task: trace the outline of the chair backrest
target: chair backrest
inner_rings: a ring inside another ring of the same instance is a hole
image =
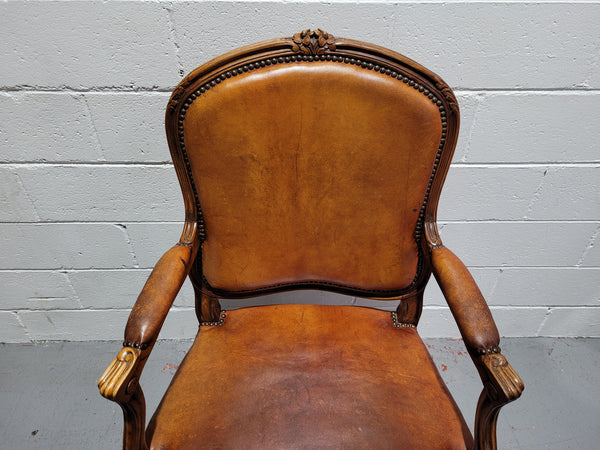
[[[437,238],[435,219],[438,196],[454,149],[458,128],[458,107],[451,90],[439,77],[402,55],[371,44],[334,37],[320,30],[307,30],[290,37],[257,43],[228,53],[196,69],[177,86],[167,108],[167,135],[186,203],[187,232],[197,232],[202,245],[198,255],[203,285],[218,296],[238,297],[279,290],[306,287],[327,289],[359,296],[386,298],[400,297],[424,285],[430,274],[426,238],[434,245]]]

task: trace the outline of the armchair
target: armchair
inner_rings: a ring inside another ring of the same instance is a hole
[[[496,448],[496,424],[499,408],[520,396],[524,384],[500,352],[499,335],[487,304],[464,264],[441,243],[436,224],[437,204],[458,135],[459,111],[453,92],[437,75],[398,53],[367,43],[335,37],[321,30],[306,30],[289,38],[270,40],[231,51],[193,70],[174,90],[166,110],[167,138],[185,202],[186,219],[180,240],[158,262],[134,306],[126,326],[124,346],[98,382],[101,394],[121,405],[124,415],[123,448]],[[425,287],[432,272],[440,286],[483,383],[472,436],[417,332]],[[196,295],[196,312],[200,326],[196,339],[146,429],[144,396],[138,380],[171,305],[186,277],[191,279]],[[244,298],[295,289],[323,289],[356,296],[400,301],[395,313],[352,306],[280,305],[221,310],[219,298]]]

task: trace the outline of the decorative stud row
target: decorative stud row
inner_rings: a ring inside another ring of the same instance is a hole
[[[393,326],[397,328],[416,328],[416,325],[415,325],[411,323],[407,323],[399,321],[398,316],[396,312],[392,312],[391,314]]]
[[[496,354],[501,352],[501,350],[499,346],[491,346],[493,347],[484,348],[480,348],[476,349],[476,354],[480,355]]]
[[[325,54],[295,54],[264,59],[237,67],[220,74],[200,87],[187,98],[179,112],[178,123],[179,142],[188,174],[191,182],[198,213],[198,233],[201,243],[206,239],[205,225],[198,195],[184,141],[184,120],[188,109],[195,100],[213,87],[228,79],[250,71],[278,64],[286,64],[298,62],[328,61],[359,66],[364,69],[379,72],[396,79],[419,91],[439,108],[442,126],[442,132],[431,175],[428,181],[423,203],[417,221],[414,234],[414,239],[421,254],[421,248],[419,244],[422,235],[426,208],[434,178],[440,161],[442,151],[445,145],[447,133],[447,119],[444,103],[422,84],[388,67],[358,58],[347,56],[327,53]],[[411,285],[415,284],[420,276],[422,269],[422,255],[420,254],[416,273]]]
[[[222,326],[226,317],[226,310],[222,310],[220,314],[219,319],[218,321],[208,321],[200,322],[200,326]]]
[[[124,341],[123,344],[124,347],[130,347],[135,348],[140,350],[144,350],[149,347],[150,344],[148,343],[143,343],[128,341]]]

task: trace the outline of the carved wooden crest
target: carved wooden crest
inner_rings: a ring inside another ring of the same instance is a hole
[[[294,43],[291,49],[296,52],[300,52],[307,55],[319,55],[323,54],[328,50],[333,51],[336,49],[334,36],[320,29],[314,30],[307,29],[299,33],[294,34],[292,39]]]

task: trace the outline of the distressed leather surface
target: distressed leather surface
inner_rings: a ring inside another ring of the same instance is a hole
[[[461,333],[466,345],[471,349],[483,350],[498,346],[500,338],[498,331],[488,306],[472,276],[460,259],[449,249],[443,247],[432,249],[432,257],[433,273],[444,295]]]
[[[410,284],[416,274],[417,254],[414,232],[439,144],[442,126],[438,107],[417,90],[384,74],[333,61],[271,66],[245,73],[225,80],[197,98],[188,109],[184,122],[185,143],[206,225],[207,238],[202,250],[204,276],[213,287],[231,291],[253,289],[276,284],[306,281],[330,282],[366,289],[400,289]]]
[[[448,449],[471,448],[472,438],[459,411],[444,385],[415,328],[393,328],[389,312],[357,307],[310,305],[277,305],[228,311],[224,324],[219,327],[203,327],[150,423],[147,435],[150,448],[279,449],[327,448],[332,449]]]
[[[190,246],[176,245],[166,252],[157,263],[151,273],[130,314],[125,330],[125,342],[129,344],[142,344],[146,345],[154,342],[157,338],[162,325],[172,304],[176,297],[190,269],[192,254]]]

